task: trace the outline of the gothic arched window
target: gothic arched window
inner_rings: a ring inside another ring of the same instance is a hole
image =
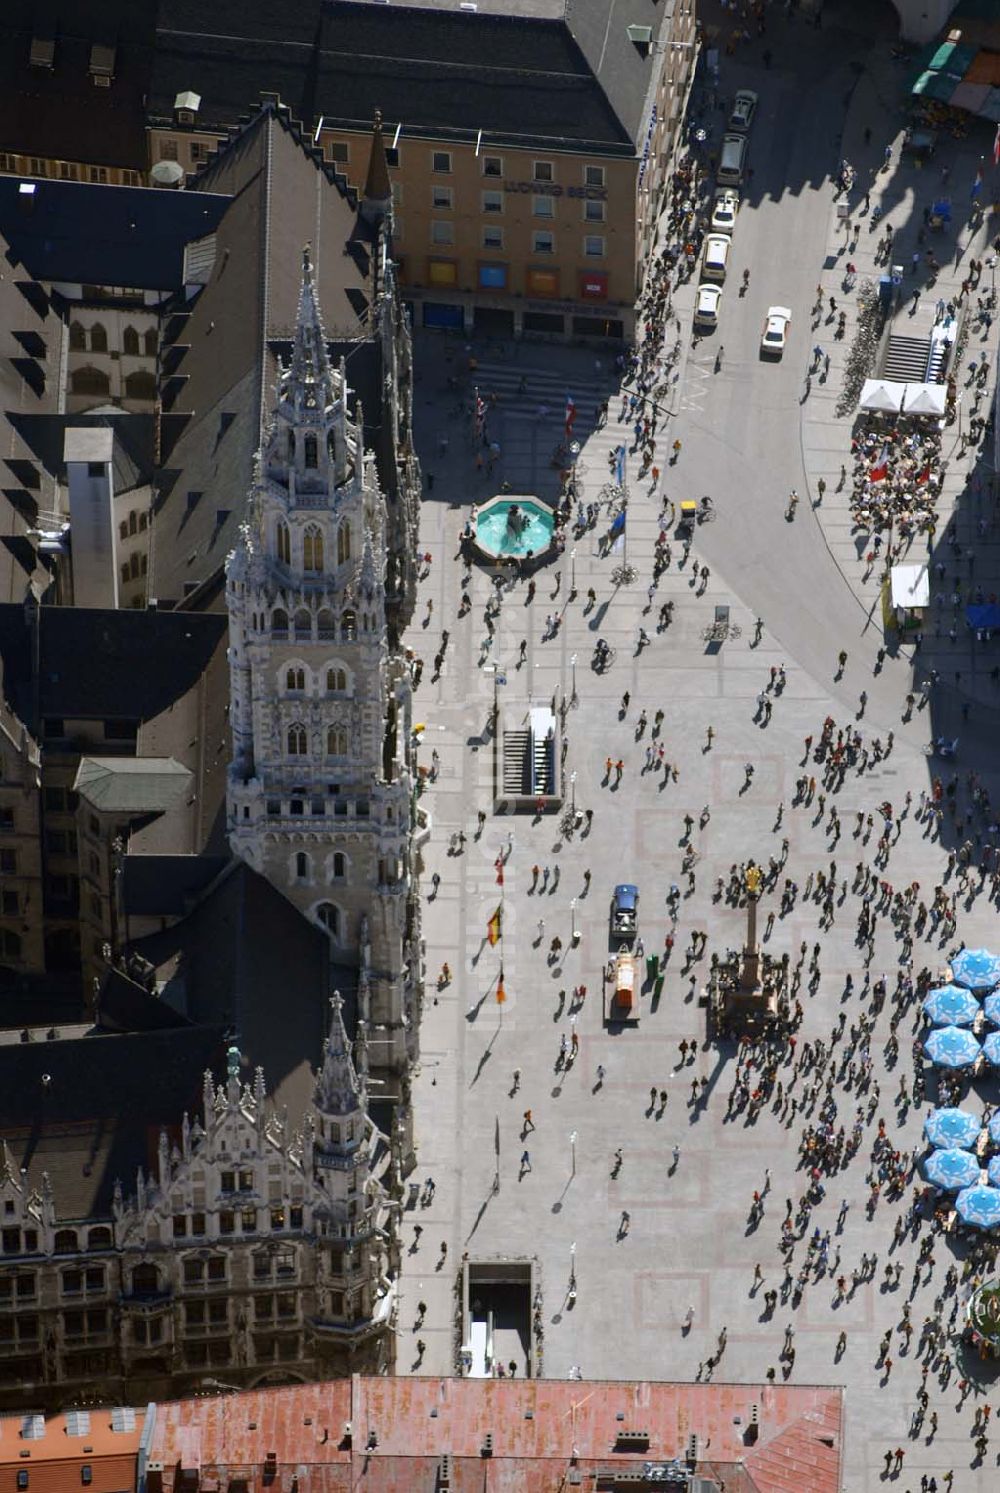
[[[305,670],[301,667],[288,667],[286,674],[286,689],[289,691],[297,691],[301,692],[305,690]]]
[[[90,340],[91,351],[106,353],[108,350],[108,339],[105,327],[100,323],[96,323],[91,327]]]
[[[69,339],[69,343],[71,350],[79,351],[86,350],[86,334],[84,326],[78,322],[74,322],[70,324]]]
[[[128,326],[123,330],[122,343],[122,349],[124,353],[129,356],[138,356],[140,353],[140,342],[139,335],[136,329],[132,326]]]
[[[289,727],[287,734],[287,750],[289,756],[307,756],[307,734],[305,726],[300,723],[296,723]]]
[[[157,352],[158,335],[156,328],[149,328],[144,334],[144,348],[145,356],[152,358],[156,358]]]
[[[275,608],[272,614],[271,625],[273,635],[287,635],[288,629],[288,614],[283,608]]]
[[[295,613],[294,621],[295,637],[298,639],[310,639],[312,630],[312,622],[311,615],[307,609],[301,609]]]
[[[334,614],[328,609],[323,608],[319,613],[317,618],[318,628],[318,634],[320,639],[332,640],[336,636]]]
[[[343,880],[346,876],[346,857],[344,853],[339,851],[334,853],[332,860],[332,877],[336,880]]]
[[[344,921],[340,911],[333,903],[323,902],[316,910],[316,916],[321,925],[326,928],[335,940],[341,941],[343,937],[343,927]]]
[[[290,563],[290,533],[287,525],[283,520],[279,520],[276,529],[276,544],[277,558],[286,565]]]
[[[351,534],[350,525],[345,521],[340,524],[337,534],[337,556],[338,564],[343,564],[350,559],[351,551]]]
[[[347,688],[347,678],[346,671],[341,668],[330,668],[327,670],[326,683],[326,688],[328,692],[346,692]]]
[[[353,610],[345,610],[341,616],[341,633],[344,640],[351,641],[355,640],[357,635],[357,624],[356,615]]]
[[[287,454],[289,462],[294,462],[296,446],[294,430],[289,429],[287,439]]]
[[[322,531],[318,527],[310,525],[304,532],[303,545],[303,567],[305,571],[315,573],[322,572],[324,565],[324,551]]]
[[[310,875],[310,862],[308,853],[301,851],[296,853],[295,860],[295,873],[296,879],[301,881],[308,880]]]
[[[313,434],[306,434],[304,441],[304,464],[307,469],[315,469],[318,464],[318,449],[316,436]]]
[[[329,726],[327,732],[327,756],[346,756],[348,751],[348,739],[346,729],[339,726]]]

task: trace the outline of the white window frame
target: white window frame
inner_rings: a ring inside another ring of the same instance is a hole
[[[502,251],[504,247],[504,231],[501,225],[490,224],[485,226],[482,231],[482,249],[489,251]],[[490,235],[495,235],[494,241],[490,241]]]
[[[532,182],[537,183],[551,184],[555,182],[554,163],[550,160],[534,160],[532,164]]]
[[[504,173],[504,166],[503,157],[494,155],[484,155],[482,159],[482,175],[487,178],[493,180],[502,178]],[[496,162],[499,168],[497,171],[487,171],[487,164],[491,162]]]
[[[533,217],[552,221],[555,217],[555,198],[553,194],[547,193],[535,193],[532,198],[532,213]]]
[[[454,211],[454,191],[450,185],[432,183],[431,190],[431,205],[433,211]]]
[[[583,242],[584,258],[606,258],[606,235],[585,235]],[[599,244],[600,248],[590,246]]]
[[[481,195],[481,209],[483,214],[500,215],[504,212],[504,193],[494,190],[484,190]],[[488,199],[496,198],[496,205],[488,205]]]
[[[432,219],[430,226],[430,241],[433,246],[438,247],[444,246],[449,247],[454,245],[454,222],[444,219]]]
[[[586,187],[597,188],[604,188],[606,185],[606,171],[604,166],[591,163],[583,165],[583,183]],[[598,174],[599,180],[590,180],[589,174],[592,172]]]
[[[431,169],[434,174],[441,174],[448,175],[452,174],[453,159],[451,151],[440,150],[433,150],[431,160]],[[443,159],[447,161],[447,165],[437,165],[438,159]]]
[[[588,199],[583,200],[583,217],[585,222],[592,223],[606,223],[606,207],[604,201],[600,199]]]
[[[556,252],[555,234],[553,230],[534,230],[532,234],[532,254],[543,255],[547,257],[554,256]],[[550,242],[544,245],[542,241],[547,238]]]

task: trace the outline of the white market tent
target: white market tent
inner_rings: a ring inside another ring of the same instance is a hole
[[[924,415],[943,418],[945,414],[946,400],[946,387],[936,383],[906,383],[902,408],[903,414]]]
[[[863,410],[896,413],[900,412],[906,385],[879,379],[867,379],[863,385],[859,407]]]
[[[895,565],[891,570],[891,600],[894,607],[909,609],[928,607],[930,595],[928,566],[926,562]]]

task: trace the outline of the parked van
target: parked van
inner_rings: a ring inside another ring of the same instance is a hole
[[[739,185],[742,181],[745,169],[748,146],[748,137],[731,133],[723,136],[717,179],[721,185]]]
[[[729,255],[732,241],[727,234],[711,234],[705,239],[702,264],[702,277],[708,280],[724,281],[726,275]]]

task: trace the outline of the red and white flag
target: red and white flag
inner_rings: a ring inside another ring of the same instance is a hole
[[[888,474],[888,446],[885,445],[875,466],[870,469],[869,477],[872,482],[884,481]]]

